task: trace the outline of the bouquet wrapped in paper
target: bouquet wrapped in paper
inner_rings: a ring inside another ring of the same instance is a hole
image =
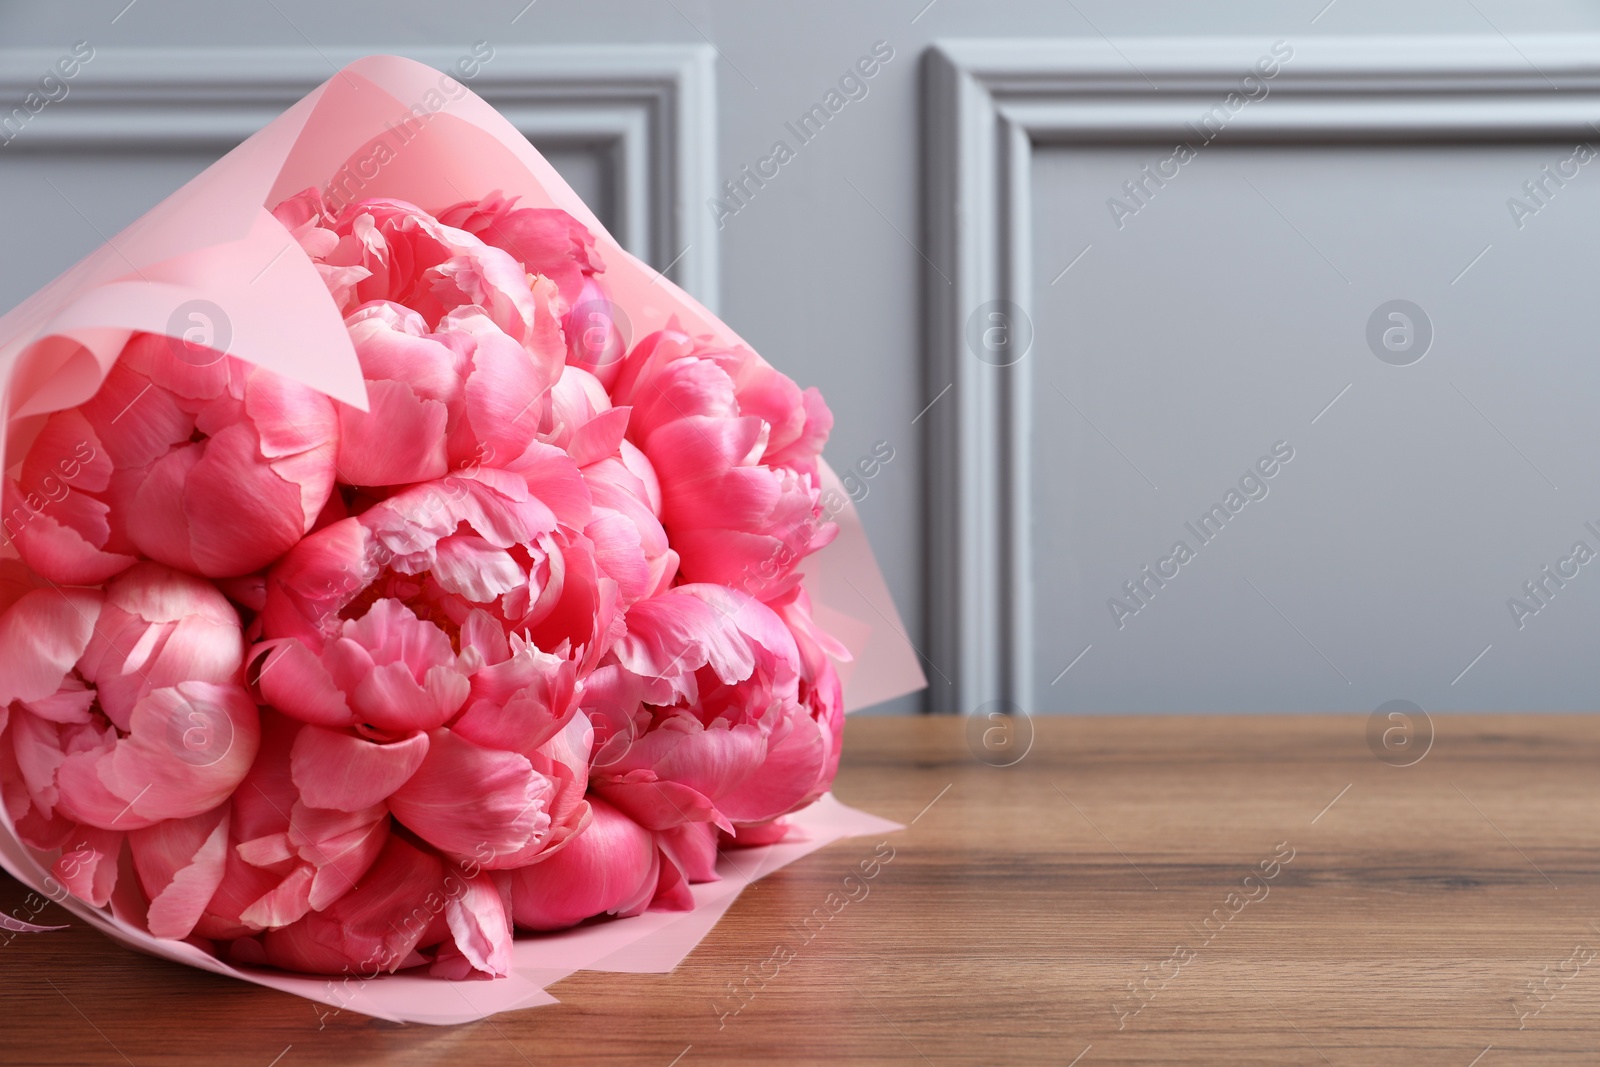
[[[126,944],[390,1019],[452,1021],[550,1000],[542,987],[578,968],[671,969],[748,881],[832,839],[889,826],[825,797],[839,763],[843,711],[923,684],[853,513],[820,455],[832,422],[821,396],[781,375],[685,293],[621,249],[530,144],[461,84],[408,60],[379,56],[353,64],[0,322],[0,375],[6,402],[0,595],[0,860],[10,872]],[[486,978],[462,1003],[437,1006],[428,985]]]

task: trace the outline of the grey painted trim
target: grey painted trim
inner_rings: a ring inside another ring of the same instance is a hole
[[[963,338],[969,314],[988,301],[1006,300],[1031,315],[1031,158],[1036,145],[1143,144],[1166,147],[1193,136],[1185,125],[1236,88],[1273,39],[959,40],[937,42],[927,53],[924,74],[924,230],[931,267],[925,272],[924,328],[929,349],[925,404],[953,382],[951,393],[927,412],[929,659],[939,668],[929,696],[932,709],[971,713],[993,699],[1028,705],[1031,683],[1030,436],[1031,358],[1001,369],[976,359]],[[1218,139],[1227,143],[1593,140],[1600,134],[1600,36],[1558,37],[1369,37],[1290,40],[1294,55],[1270,81],[1270,96],[1235,113]]]
[[[668,276],[714,310],[718,293],[716,227],[703,205],[714,193],[716,178],[714,52],[706,45],[497,46],[491,60],[467,84],[538,145],[585,148],[606,158],[617,241]],[[69,83],[68,96],[39,114],[3,151],[210,148],[225,150],[258,130],[341,67],[371,50],[276,47],[240,49],[191,48],[103,49]],[[60,49],[0,49],[0,112],[17,105],[61,55]],[[396,52],[443,70],[455,64],[465,48],[398,48]]]

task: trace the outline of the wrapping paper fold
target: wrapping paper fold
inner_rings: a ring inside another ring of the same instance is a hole
[[[0,470],[20,456],[49,414],[91,398],[129,337],[139,331],[179,335],[196,303],[220,317],[228,354],[261,365],[362,410],[368,406],[361,369],[338,310],[316,268],[267,208],[313,185],[354,198],[393,197],[436,208],[500,191],[525,206],[562,208],[596,236],[612,298],[628,313],[634,340],[677,320],[686,331],[740,344],[732,330],[669,281],[622,249],[546,160],[494,109],[445,75],[407,59],[378,55],[350,65],[108,242],[0,319],[0,395],[9,419],[0,447]],[[655,912],[517,942],[513,977],[491,982],[453,982],[403,975],[336,981],[229,966],[190,944],[154,939],[133,921],[69,898],[61,902],[80,918],[135,949],[359,1013],[399,1021],[453,1023],[554,1001],[543,987],[577,970],[668,972],[694,947],[748,883],[840,837],[889,831],[897,825],[848,808],[829,797],[793,817],[792,837],[778,844],[723,855],[721,881],[695,886],[695,911]],[[847,711],[919,689],[926,683],[858,519],[832,471],[824,467],[824,484],[845,499],[836,540],[804,565],[817,620],[851,650],[854,660],[840,665]],[[59,900],[63,895],[1,814],[0,865],[31,888]]]

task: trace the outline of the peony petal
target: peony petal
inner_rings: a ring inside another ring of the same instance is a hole
[[[732,824],[720,816],[711,800],[689,787],[677,782],[654,780],[599,781],[591,787],[595,792],[637,822],[651,830],[664,830],[689,822],[713,822],[718,826],[731,832]]]
[[[128,361],[120,360],[110,371],[94,396],[80,407],[117,469],[136,469],[146,467],[167,453],[175,444],[188,440],[195,429],[194,418],[180,407],[172,393],[165,389],[155,387],[148,377],[132,369]]]
[[[510,914],[494,877],[485,871],[463,882],[459,874],[453,873],[445,877],[446,895],[445,915],[456,947],[476,970],[494,977],[504,977],[510,973],[512,943]]]
[[[119,832],[153,824],[159,820],[144,817],[133,812],[127,799],[114,792],[100,773],[107,765],[112,748],[116,743],[114,730],[108,730],[104,749],[69,752],[57,771],[58,795],[57,803],[59,811],[74,821],[88,826],[105,827]]]
[[[236,846],[235,850],[240,859],[253,866],[264,868],[274,867],[294,860],[296,852],[291,843],[287,832],[280,832],[242,842]]]
[[[75,590],[34,590],[23,595],[0,619],[0,706],[15,700],[39,700],[53,695],[88,646],[103,603],[100,593]]]
[[[297,805],[291,838],[301,840],[300,855],[316,867],[308,902],[313,910],[324,910],[356,885],[377,859],[389,835],[390,821],[386,810],[381,806],[355,813],[334,813]]]
[[[656,834],[656,842],[665,855],[684,875],[691,883],[701,883],[719,880],[716,865],[718,849],[717,831],[708,823],[687,823]]]
[[[30,714],[18,714],[10,725],[9,736],[0,740],[12,747],[18,771],[34,807],[45,817],[50,817],[58,801],[57,775],[66,758],[62,748],[60,731],[54,723]]]
[[[315,871],[310,864],[301,864],[267,893],[243,910],[240,916],[242,922],[254,930],[273,930],[296,922],[310,911],[310,893]]]
[[[125,838],[124,833],[80,825],[69,837],[63,853],[52,867],[52,872],[73,895],[97,907],[103,907],[109,902],[117,881],[119,862]]]
[[[98,775],[108,788],[127,803],[124,813],[100,824],[109,829],[129,829],[164,819],[189,817],[211,809],[226,800],[250,768],[259,746],[260,730],[256,706],[241,687],[187,681],[177,686],[155,690],[136,705],[131,718],[132,733],[98,762]]]
[[[475,234],[485,241],[512,254],[527,272],[547,277],[556,283],[565,303],[570,306],[577,300],[587,277],[605,268],[595,249],[595,237],[568,212],[554,208],[515,208],[515,199],[493,194],[481,201],[467,201],[439,212],[439,221]]]
[[[504,662],[510,655],[509,643],[501,625],[484,610],[475,608],[470,612],[460,628],[460,643],[464,654],[470,647],[480,655],[484,664],[493,665]]]
[[[385,382],[405,383],[418,397],[448,405],[458,404],[462,393],[458,355],[439,339],[425,336],[428,332],[427,322],[414,311],[389,301],[377,301],[364,306],[345,318],[350,336],[359,357],[371,400],[374,385]]]
[[[630,431],[635,441],[646,440],[661,428],[691,417],[712,424],[736,420],[739,414],[733,381],[724,370],[711,361],[684,356],[666,363],[658,373],[645,376],[635,388],[614,389],[613,402],[619,405],[631,405],[634,409]],[[630,364],[646,343],[642,342],[628,358]],[[760,423],[759,419],[751,418],[750,423]]]
[[[375,864],[354,888],[322,913],[312,912],[290,927],[269,932],[261,939],[266,961],[278,967],[309,973],[371,975],[395,971],[407,962],[439,909],[430,907],[431,901],[442,901],[443,872],[440,860],[391,834]]]
[[[79,678],[69,675],[64,681],[62,687],[50,696],[37,700],[23,702],[22,706],[39,718],[61,724],[85,724],[92,721],[92,711],[97,695],[96,691],[86,687]],[[0,733],[4,728],[3,719],[0,719]]]
[[[589,523],[592,501],[591,493],[582,472],[564,450],[535,440],[522,455],[507,463],[505,468],[521,476],[530,491],[547,506],[561,524],[573,529],[581,529]]]
[[[465,384],[465,416],[475,442],[483,445],[492,465],[496,459],[509,459],[520,454],[535,437],[538,426],[537,412],[531,411],[534,399],[545,396],[559,370],[555,364],[537,365],[517,341],[495,329],[479,314],[481,322],[473,328],[474,342],[471,372]]]
[[[113,464],[93,428],[80,410],[73,409],[52,414],[28,449],[21,468],[19,483],[24,495],[30,492],[49,494],[51,479],[58,479],[79,492],[99,493],[107,489],[113,469]]]
[[[409,667],[403,663],[390,663],[377,666],[362,680],[350,697],[357,721],[388,733],[398,734],[429,730],[441,725],[453,715],[467,695],[468,683],[462,678],[458,693],[450,693],[448,687],[436,686],[432,693],[413,678]],[[461,697],[452,707],[444,698]]]
[[[430,667],[454,663],[454,652],[449,637],[436,624],[419,619],[413,611],[398,600],[386,598],[376,601],[361,618],[344,624],[344,637],[369,650],[373,661],[380,664],[403,663],[414,677],[420,680]]]
[[[596,561],[605,574],[618,583],[626,602],[631,603],[644,598],[651,592],[653,584],[652,567],[643,550],[639,529],[628,517],[616,511],[596,507],[594,519],[584,531],[594,546]]]
[[[198,571],[190,542],[190,526],[183,502],[186,487],[203,455],[202,445],[192,444],[175,448],[152,464],[141,478],[134,476],[131,505],[123,509],[122,519],[128,538],[142,555],[181,570]],[[244,438],[250,438],[248,429],[241,427]]]
[[[604,800],[592,799],[593,818],[588,827],[560,851],[539,862],[512,872],[512,902],[514,919],[519,927],[540,931],[564,929],[593,916],[603,914],[631,914],[644,909],[658,882],[660,859],[651,833]]]
[[[169,820],[130,834],[129,840],[136,870],[150,901],[147,923],[151,935],[180,941],[190,935],[223,878],[226,858],[229,826],[228,811],[225,807],[184,820]]]
[[[508,551],[491,546],[483,538],[472,535],[457,535],[441,539],[436,547],[435,565],[432,574],[444,589],[477,604],[488,604],[527,581],[527,575]]]
[[[761,728],[751,724],[727,725],[725,721],[705,728],[693,714],[679,713],[668,717],[635,743],[630,751],[608,771],[624,775],[635,767],[647,767],[658,777],[685,785],[716,803],[720,809],[721,798],[745,782],[762,766],[767,753],[767,739]]]
[[[269,638],[296,637],[317,648],[337,627],[337,615],[375,576],[373,537],[361,518],[349,517],[329,524],[304,538],[268,571],[265,604],[261,617],[263,634]]]
[[[260,368],[250,368],[245,389],[245,411],[258,437],[261,456],[271,459],[328,448],[336,436],[337,419],[334,402],[325,395],[288,377]],[[324,475],[320,495],[325,498],[332,485],[331,451],[323,460]],[[306,511],[313,515],[321,509],[321,500],[307,504]]]
[[[366,383],[370,411],[339,405],[339,448],[337,466],[339,480],[359,486],[382,486],[423,482],[444,476],[448,470],[445,436],[448,412],[443,402],[420,398],[405,381],[370,380]]]
[[[30,567],[49,580],[68,585],[96,585],[134,564],[136,556],[103,551],[76,530],[42,514],[29,515],[7,485],[5,494],[8,534],[14,530],[13,539],[19,553]],[[106,511],[106,506],[95,501],[99,511]]]
[[[614,455],[619,449],[629,422],[631,407],[615,407],[600,413],[580,427],[574,434],[568,450],[577,464],[582,467]]]
[[[758,770],[730,791],[716,797],[718,810],[735,822],[763,822],[787,813],[815,796],[827,765],[830,747],[823,728],[797,707],[793,715],[794,726],[776,744],[768,746],[765,758]]]
[[[347,726],[355,724],[355,717],[345,698],[320,660],[297,638],[288,638],[274,645],[261,665],[257,676],[259,689],[265,701],[281,712],[301,721],[326,726]]]
[[[649,903],[649,909],[659,911],[689,911],[694,909],[696,903],[692,892],[690,880],[682,869],[663,852],[659,868],[659,879]]]
[[[452,726],[452,731],[479,745],[527,754],[547,741],[567,724],[576,708],[576,669],[573,662],[526,647],[517,656],[493,667],[481,669],[473,679],[473,701]]]
[[[421,766],[388,802],[396,818],[420,837],[449,855],[475,860],[486,868],[494,869],[497,860],[517,852],[548,829],[551,821],[546,809],[554,788],[549,779],[535,771],[527,758],[519,754],[480,747],[443,728],[430,734],[431,745]],[[472,802],[462,804],[463,784],[472,782]]]
[[[221,577],[248,573],[274,562],[305,533],[326,500],[332,484],[332,455],[325,458],[326,483],[309,503],[303,496],[302,485],[287,480],[262,458],[261,445],[251,427],[235,423],[204,442],[204,454],[188,473],[182,488],[182,514],[187,520],[187,540],[199,573]]]
[[[313,807],[355,812],[380,803],[407,781],[423,762],[429,747],[429,736],[423,732],[390,744],[378,744],[348,733],[308,725],[300,733],[294,744],[291,761],[293,779],[305,803]]]
[[[640,676],[663,677],[674,671],[684,674],[709,665],[723,682],[730,685],[748,678],[755,669],[755,656],[731,619],[706,602],[683,592],[683,586],[667,593],[632,605],[627,615],[628,632],[612,649],[623,667]]]
[[[247,924],[240,918],[243,913],[280,883],[287,870],[273,871],[250,866],[231,851],[225,858],[223,878],[193,932],[195,936],[223,940],[245,937],[260,931],[261,927]]]

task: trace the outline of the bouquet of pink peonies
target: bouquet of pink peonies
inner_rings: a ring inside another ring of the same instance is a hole
[[[815,808],[838,768],[845,702],[840,672],[866,629],[826,603],[808,561],[826,560],[872,611],[894,618],[864,542],[819,456],[832,422],[822,398],[776,371],[698,305],[622,251],[517,133],[457,84],[407,61],[382,57],[354,64],[78,267],[0,322],[8,414],[0,591],[0,769],[7,869],[138,947],[315,996],[265,968],[369,982],[381,975],[520,978],[535,987],[649,937],[670,967],[710,925],[650,922],[628,937],[575,933],[533,940],[557,947],[519,959],[514,931],[557,932],[600,918],[713,910],[720,854],[749,849],[759,873],[831,838],[883,825],[838,806]],[[875,700],[922,684],[913,659],[881,636],[854,680]],[[360,1011],[429,1020],[429,1015],[371,993]],[[458,91],[424,113],[399,103],[446,82]],[[351,161],[380,161],[348,195]]]

